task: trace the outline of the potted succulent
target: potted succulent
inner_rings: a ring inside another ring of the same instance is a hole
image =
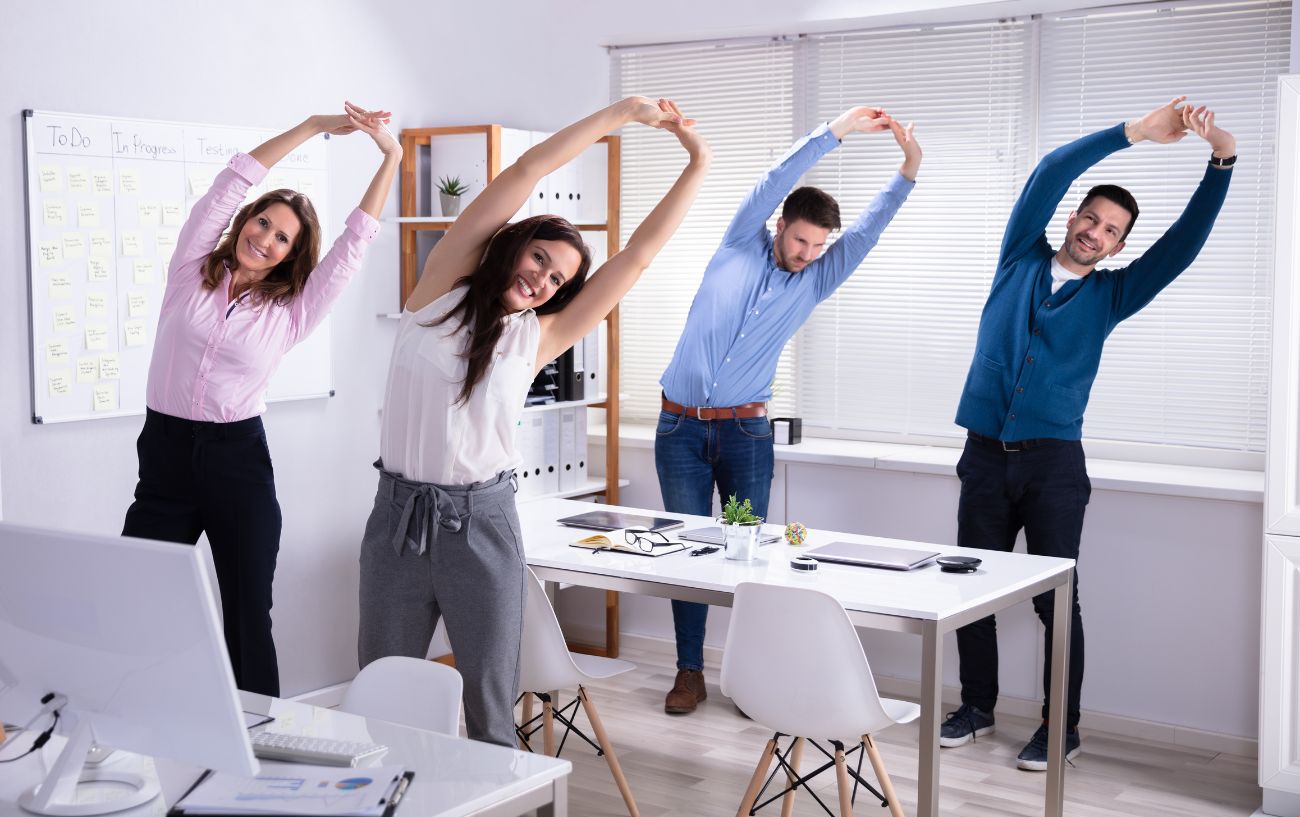
[[[740,503],[733,493],[724,506],[722,515],[718,520],[724,532],[725,548],[726,559],[749,561],[757,558],[759,537],[763,519],[755,515],[749,498]]]
[[[444,177],[439,178],[437,185],[439,193],[442,215],[449,218],[457,216],[460,212],[461,196],[468,191],[468,186],[463,183],[459,176]]]

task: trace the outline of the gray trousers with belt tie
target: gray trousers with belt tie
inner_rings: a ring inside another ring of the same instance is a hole
[[[510,746],[516,745],[514,715],[527,576],[511,472],[504,472],[492,480],[465,486],[443,486],[412,481],[387,471],[377,462],[381,475],[374,505],[366,526],[360,554],[360,617],[358,652],[360,667],[389,654],[425,658],[440,615],[444,617],[457,668],[463,678],[466,728],[469,738]]]

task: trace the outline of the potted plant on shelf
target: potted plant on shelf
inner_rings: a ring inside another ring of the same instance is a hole
[[[755,515],[749,498],[740,503],[733,493],[724,506],[722,515],[718,520],[724,531],[725,553],[726,559],[749,561],[757,557],[759,536],[763,519]]]
[[[442,216],[450,218],[455,217],[460,213],[461,196],[468,191],[468,187],[461,180],[459,176],[444,177],[439,178],[437,186],[439,194]]]

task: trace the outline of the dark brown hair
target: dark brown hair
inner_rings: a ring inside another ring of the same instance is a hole
[[[806,185],[793,191],[785,200],[782,212],[782,217],[787,226],[797,220],[802,220],[827,230],[838,230],[841,226],[839,205],[832,196],[817,188]]]
[[[277,189],[264,194],[238,211],[229,229],[216,248],[208,257],[203,267],[202,284],[205,289],[213,290],[221,284],[228,266],[233,273],[238,267],[235,251],[238,238],[248,220],[262,213],[273,204],[282,203],[291,208],[301,223],[290,253],[261,280],[248,287],[253,301],[258,303],[271,302],[281,305],[289,303],[301,293],[310,274],[317,264],[320,250],[321,229],[314,207],[306,196],[289,189]]]
[[[1095,198],[1104,198],[1122,207],[1130,214],[1131,218],[1121,237],[1121,241],[1125,240],[1131,231],[1139,215],[1139,210],[1135,199],[1130,192],[1119,186],[1110,184],[1096,185],[1090,189],[1076,211],[1082,211]]]
[[[467,285],[469,289],[459,303],[443,316],[422,325],[430,327],[439,325],[454,317],[458,317],[460,328],[470,331],[470,340],[465,356],[467,363],[466,376],[457,399],[460,404],[466,402],[476,386],[486,374],[503,329],[502,319],[507,313],[502,297],[513,284],[519,258],[532,240],[563,241],[578,250],[582,259],[575,274],[559,288],[549,300],[535,310],[539,314],[552,314],[566,307],[584,286],[591,263],[590,251],[576,227],[564,218],[541,214],[504,226],[490,240],[482,259],[473,271],[455,282],[456,287]]]

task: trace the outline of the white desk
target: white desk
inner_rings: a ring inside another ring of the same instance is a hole
[[[537,809],[540,817],[565,817],[567,813],[567,777],[573,767],[566,761],[308,705],[240,692],[245,711],[276,715],[277,720],[266,727],[275,731],[381,743],[390,747],[388,752],[365,765],[403,764],[416,775],[396,813],[396,817],[516,817]],[[15,804],[20,793],[43,777],[44,767],[37,753],[0,769],[0,817],[33,817]],[[159,763],[164,795],[136,809],[117,813],[125,817],[163,817],[171,799],[183,792],[200,771]],[[117,754],[105,763],[140,766],[139,756]],[[48,754],[50,763],[62,748],[62,740],[53,740],[41,751]],[[280,765],[262,761],[263,770]],[[31,736],[16,738],[25,746]]]
[[[722,552],[690,558],[685,552],[656,558],[592,551],[568,546],[583,532],[555,524],[555,519],[591,510],[591,504],[551,498],[518,504],[528,563],[542,580],[731,607],[735,585],[744,581],[817,588],[837,597],[856,626],[915,634],[922,636],[921,709],[917,817],[935,817],[938,813],[939,769],[938,732],[942,707],[942,635],[1047,590],[1054,590],[1055,617],[1051,674],[1052,700],[1065,701],[1073,560],[967,549],[822,531],[810,531],[813,544],[844,540],[976,555],[984,562],[975,574],[948,574],[931,565],[907,573],[825,564],[812,576],[796,573],[788,567],[790,557],[806,550],[781,543],[760,548],[760,560],[748,563],[725,560]],[[1046,777],[1044,815],[1061,817],[1063,806],[1064,705],[1053,706],[1049,726],[1049,765]],[[682,518],[687,528],[715,525],[711,519],[630,508],[613,508],[635,513]],[[782,528],[772,525],[765,528],[778,534]]]

